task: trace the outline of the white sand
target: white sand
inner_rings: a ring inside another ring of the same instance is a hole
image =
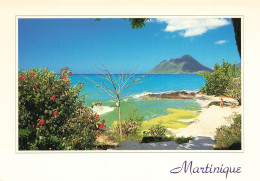
[[[176,129],[178,130],[169,129],[171,132],[177,136],[182,136],[186,137],[191,136],[208,136],[213,138],[216,133],[216,128],[220,127],[222,125],[229,125],[231,124],[231,120],[226,118],[235,114],[235,113],[240,114],[241,114],[241,108],[240,106],[236,106],[236,108],[226,107],[225,105],[222,109],[220,106],[216,106],[212,105],[213,106],[207,107],[209,103],[215,101],[220,101],[220,97],[208,96],[207,96],[199,94],[195,97],[197,98],[197,102],[201,105],[202,109],[198,117],[194,119],[188,120],[183,120],[186,122],[194,122],[187,127],[185,128]],[[230,98],[223,98],[224,101],[228,101],[233,103],[237,103],[238,102],[234,99]]]

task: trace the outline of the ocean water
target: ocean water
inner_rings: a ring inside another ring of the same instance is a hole
[[[177,109],[192,110],[199,110],[200,108],[199,104],[193,99],[189,100],[144,100],[140,98],[140,95],[150,93],[160,93],[165,92],[186,90],[187,91],[198,91],[203,85],[204,77],[193,74],[166,74],[164,75],[148,75],[142,80],[143,82],[139,84],[135,84],[129,87],[121,96],[121,111],[123,119],[128,116],[132,109],[136,109],[140,115],[144,116],[144,120],[147,120],[168,114],[166,111],[167,108]],[[104,82],[104,80],[100,78],[100,75],[87,74],[83,75],[76,75],[70,76],[72,84],[72,86],[79,82],[85,82],[83,92],[81,92],[81,95],[87,95],[85,105],[89,106],[94,102],[102,102],[103,106],[103,109],[108,109],[107,113],[101,115],[101,118],[105,119],[108,126],[112,124],[113,122],[118,120],[118,112],[115,100],[110,97],[105,93],[94,87],[86,78],[93,80],[98,83]],[[116,79],[120,75],[114,75]],[[141,74],[136,76],[142,76]],[[109,84],[108,82],[105,83]]]

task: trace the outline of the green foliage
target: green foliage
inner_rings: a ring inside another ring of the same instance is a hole
[[[150,18],[129,18],[129,22],[131,23],[132,27],[132,29],[140,29],[144,27],[145,26],[145,22],[148,21],[150,21]]]
[[[237,115],[233,118],[233,123],[229,126],[221,126],[221,127],[217,129],[217,132],[215,136],[216,148],[217,149],[227,149],[232,145],[236,143],[241,143],[241,115]]]
[[[144,116],[140,115],[140,112],[138,112],[137,108],[130,108],[129,111],[129,113],[127,114],[125,119],[127,120],[131,120],[131,118],[134,122],[135,121],[139,123],[142,123],[143,119],[144,121]]]
[[[173,141],[177,142],[178,144],[187,143],[190,141],[188,140],[193,140],[193,137],[185,137],[181,136],[183,137],[174,137]]]
[[[145,22],[150,21],[150,18],[121,18],[125,20],[126,20],[128,19],[132,27],[132,29],[140,29],[144,27],[145,26]],[[101,18],[96,18],[95,21],[97,21],[97,22],[101,20]]]
[[[193,137],[180,137],[172,136],[168,137],[164,136],[160,137],[153,136],[151,137],[144,137],[142,141],[143,142],[147,143],[156,142],[174,141],[178,143],[178,144],[187,143],[190,141],[188,140],[193,140]]]
[[[123,136],[127,136],[137,134],[137,129],[142,125],[140,124],[136,121],[135,121],[132,119],[128,120],[122,121],[122,132]],[[119,124],[115,129],[118,134],[120,130],[119,129]]]
[[[39,69],[41,70],[35,69],[19,70],[18,90],[19,106],[19,116],[18,120],[19,134],[19,150],[43,150],[52,149],[56,150],[69,149],[90,149],[94,146],[97,135],[97,131],[99,131],[98,126],[101,122],[93,113],[90,109],[83,108],[82,102],[83,102],[79,94],[83,87],[83,83],[79,83],[72,87],[70,85],[70,80],[65,71],[59,76],[53,72],[48,71],[48,69]]]
[[[240,90],[240,95],[241,93],[241,87],[239,83],[237,87],[238,90],[234,89],[234,88],[233,84],[236,78],[240,79],[241,73],[240,68],[238,67],[234,64],[232,65],[223,59],[222,65],[215,64],[213,73],[207,72],[199,73],[197,74],[206,78],[204,85],[201,89],[202,92],[207,94],[210,95],[218,95],[216,96],[223,95],[232,95],[229,93],[232,89],[233,92],[235,92],[231,94],[239,94],[239,90]]]
[[[230,84],[229,88],[226,91],[226,95],[227,95],[238,100],[240,106],[241,104],[241,77],[236,77],[238,78],[234,78],[230,83]]]
[[[150,134],[152,136],[158,137],[165,136],[166,130],[166,128],[159,123],[158,125],[153,126],[150,128],[149,129],[148,134]]]
[[[125,119],[125,121],[122,121],[122,132],[123,136],[125,136],[136,135],[138,131],[138,128],[140,128],[143,120],[144,118],[145,117],[141,116],[137,110],[138,109],[131,109],[129,113]],[[118,124],[115,128],[115,132],[118,133],[120,132],[119,127],[119,122]]]

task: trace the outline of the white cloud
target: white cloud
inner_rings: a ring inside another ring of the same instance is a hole
[[[179,19],[173,18],[159,18],[155,21],[162,23],[167,23],[167,27],[164,30],[164,31],[169,32],[182,31],[178,33],[184,37],[189,37],[201,35],[205,33],[210,30],[219,28],[220,27],[227,25],[231,24],[230,23],[229,21],[223,18],[204,18],[200,19],[196,18],[189,19],[183,18],[177,18]]]
[[[213,44],[217,44],[219,45],[229,42],[227,40],[220,40],[216,42]]]

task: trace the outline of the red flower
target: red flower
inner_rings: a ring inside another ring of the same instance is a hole
[[[101,137],[100,136],[98,133],[98,132],[96,132],[97,134],[97,137]]]
[[[99,125],[99,129],[102,129],[104,127],[104,123],[102,123]]]
[[[54,115],[55,117],[58,113],[57,109],[54,113]]]
[[[98,106],[102,106],[102,102],[98,104],[100,105]]]
[[[83,83],[81,83],[80,86],[83,86]]]
[[[82,105],[82,102],[80,102],[80,105]]]
[[[67,81],[67,85],[69,85],[71,82],[72,81]]]
[[[22,79],[25,79],[25,76],[22,75],[18,78]]]
[[[72,72],[71,71],[69,75],[72,76]]]
[[[53,95],[52,98],[53,101],[55,99],[55,95]]]
[[[30,77],[34,77],[34,73],[32,73],[31,72]]]
[[[63,78],[66,79],[67,77],[66,73],[64,76],[63,74]]]
[[[96,119],[99,119],[100,116],[98,115],[96,115]]]
[[[36,91],[38,91],[38,89],[40,88],[36,87]]]
[[[44,120],[41,120],[37,123],[42,126],[44,124]]]

